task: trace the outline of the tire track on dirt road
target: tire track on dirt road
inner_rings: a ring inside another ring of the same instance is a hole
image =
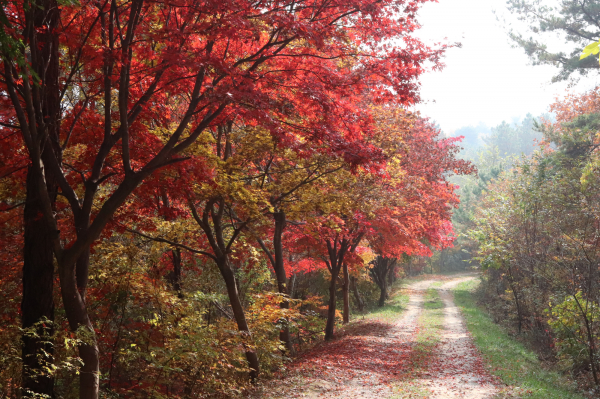
[[[428,366],[429,377],[419,382],[431,392],[430,399],[451,399],[455,398],[468,399],[477,399],[492,398],[498,391],[496,378],[491,375],[474,344],[472,339],[465,326],[464,319],[455,304],[451,290],[463,282],[476,279],[472,276],[455,279],[444,284],[440,287],[436,287],[444,304],[444,331],[436,351],[436,356]]]

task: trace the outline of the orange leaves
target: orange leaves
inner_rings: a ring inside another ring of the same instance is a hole
[[[550,108],[551,112],[555,113],[557,122],[561,123],[570,121],[578,116],[586,114],[597,113],[600,108],[600,92],[599,88],[595,88],[583,94],[568,94],[562,101],[558,101],[551,105]]]

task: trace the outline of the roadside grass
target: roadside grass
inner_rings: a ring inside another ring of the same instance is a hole
[[[476,279],[459,284],[453,291],[456,305],[460,308],[466,321],[467,327],[471,334],[477,347],[492,368],[491,373],[499,377],[507,387],[496,397],[503,398],[576,399],[584,399],[584,395],[576,393],[574,384],[557,372],[547,370],[543,368],[535,353],[525,348],[524,345],[510,337],[502,327],[496,324],[492,320],[476,303],[473,292],[479,283]]]
[[[403,288],[403,284],[401,283],[393,286],[390,292],[390,298],[385,303],[384,307],[367,307],[362,313],[358,312],[354,313],[354,317],[349,324],[363,320],[382,319],[380,320],[388,321],[397,319],[406,308],[409,300],[409,296]]]
[[[410,358],[410,372],[403,381],[397,384],[394,388],[395,394],[392,399],[424,398],[428,398],[430,394],[429,390],[419,382],[419,378],[423,373],[427,371],[429,361],[431,361],[435,350],[440,341],[444,327],[443,328],[444,314],[444,304],[437,290],[433,288],[428,288],[424,295],[423,310],[418,319],[418,330],[415,342]]]

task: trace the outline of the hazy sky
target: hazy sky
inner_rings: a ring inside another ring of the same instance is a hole
[[[462,42],[462,48],[454,48],[448,51],[444,61],[446,66],[442,72],[430,72],[421,77],[422,87],[421,95],[424,102],[416,107],[423,114],[436,121],[447,134],[464,125],[477,125],[480,121],[492,127],[505,120],[509,122],[530,113],[536,116],[547,111],[549,106],[558,95],[563,96],[567,87],[566,83],[550,83],[550,79],[557,70],[550,66],[532,66],[521,48],[512,48],[506,31],[496,19],[493,10],[511,18],[506,11],[505,0],[439,0],[439,3],[427,3],[421,10],[418,18],[424,28],[416,34],[427,43],[443,41]],[[579,92],[594,86],[600,79],[594,78],[580,83],[574,91]]]

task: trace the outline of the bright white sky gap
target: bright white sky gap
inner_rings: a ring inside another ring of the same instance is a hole
[[[565,96],[567,83],[550,83],[550,79],[557,70],[550,66],[532,66],[521,48],[512,48],[506,31],[496,19],[493,9],[507,18],[515,19],[506,11],[505,0],[439,0],[439,3],[426,3],[419,13],[419,20],[423,28],[415,35],[428,44],[442,41],[462,43],[462,47],[449,50],[444,60],[446,66],[442,72],[429,72],[421,77],[421,96],[424,102],[415,108],[436,122],[447,135],[458,128],[482,122],[492,127],[504,121],[512,122],[515,118],[519,119],[530,113],[536,116],[548,111],[548,106],[559,96]],[[600,78],[593,78],[579,83],[572,91],[580,92],[593,87],[600,82]]]

